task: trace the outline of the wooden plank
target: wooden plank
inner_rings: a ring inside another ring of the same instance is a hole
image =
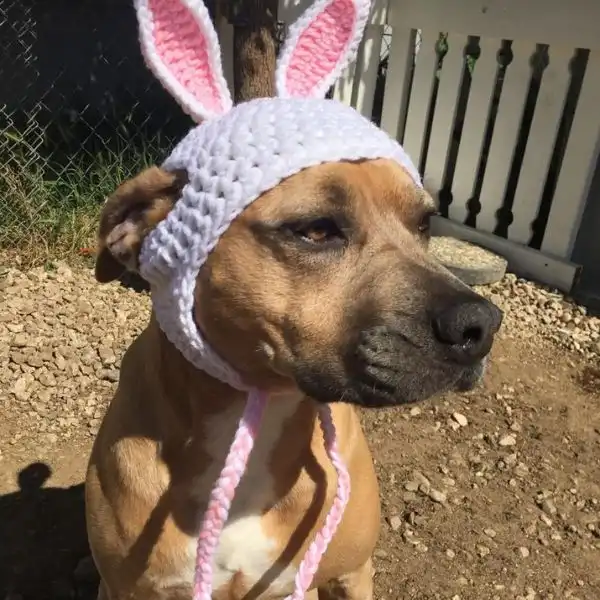
[[[441,188],[446,171],[454,121],[456,115],[464,63],[464,50],[467,39],[464,35],[449,34],[447,39],[448,50],[443,60],[440,76],[438,92],[431,133],[425,173],[423,178],[425,187],[429,190],[434,190],[436,194]]]
[[[521,245],[501,237],[466,226],[441,217],[433,217],[431,226],[432,234],[438,236],[449,236],[478,245],[504,257],[508,262],[508,269],[517,275],[555,288],[566,294],[570,293],[581,269],[580,265],[564,260],[550,256],[526,246]]]
[[[439,35],[438,31],[422,31],[420,48],[416,58],[416,64],[411,89],[405,130],[403,140],[403,146],[418,167],[420,163],[426,129],[428,112],[438,60],[438,56],[436,52],[436,45]]]
[[[364,116],[370,119],[372,118],[373,104],[378,74],[384,26],[380,25],[368,25],[365,30],[364,41],[361,47],[361,52],[357,60],[357,67],[355,73],[357,80],[355,88],[355,97],[353,100],[353,104],[358,111]]]
[[[371,25],[384,25],[388,24],[389,4],[396,0],[373,0],[372,5],[370,17],[370,21],[369,21]]]
[[[598,116],[598,107],[600,107],[600,51],[595,51],[590,53],[585,75],[569,137],[542,245],[542,250],[560,257],[570,257],[578,230],[597,162],[600,142],[600,120]]]
[[[497,38],[528,40],[534,42],[586,48],[600,48],[600,40],[598,25],[600,18],[600,3],[594,0],[491,0],[393,0],[390,4],[388,19],[389,25],[396,26],[428,29]]]
[[[334,85],[334,93],[333,95],[334,99],[348,105],[353,105],[355,101],[355,96],[356,78],[355,76],[357,65],[355,60],[345,69]]]
[[[458,222],[464,222],[468,215],[467,203],[474,191],[479,163],[483,146],[484,137],[488,120],[490,105],[496,80],[498,66],[497,57],[497,52],[501,44],[501,39],[482,38],[480,42],[480,55],[474,68],[459,149],[455,169],[452,189],[453,195],[453,201],[449,207],[449,217]]]
[[[404,126],[410,93],[410,81],[414,59],[416,31],[402,27],[393,29],[392,34],[384,93],[382,112],[381,127],[391,136],[402,142],[404,135]]]
[[[513,42],[512,47],[513,59],[506,71],[484,177],[480,200],[481,204],[481,210],[477,217],[477,227],[492,233],[497,224],[497,218],[496,213],[503,203],[508,177],[518,135],[531,75],[530,59],[536,47],[535,43],[527,42]]]
[[[532,224],[537,214],[542,196],[558,130],[570,79],[569,64],[574,51],[563,47],[553,48],[549,50],[549,64],[543,73],[542,80],[536,104],[534,116],[529,134],[525,153],[512,207],[513,221],[508,231],[508,238],[516,242],[528,244],[532,235]]]

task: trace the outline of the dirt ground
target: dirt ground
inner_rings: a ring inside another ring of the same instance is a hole
[[[505,600],[600,599],[600,365],[597,359],[586,358],[535,336],[528,339],[510,334],[510,322],[498,341],[484,385],[471,393],[439,397],[417,406],[363,412],[362,416],[380,478],[383,513],[380,540],[375,559],[376,600]],[[65,436],[37,428],[41,413],[24,408],[33,401],[20,388],[0,396],[0,600],[95,599],[95,574],[90,564],[84,526],[82,481],[87,458],[98,417],[92,410],[91,427],[73,426]],[[0,386],[18,385],[7,378],[27,375],[27,368],[6,369]],[[106,385],[93,392],[105,400],[115,383],[109,376]],[[6,365],[14,365],[17,355],[6,352]],[[135,331],[115,343],[125,346]]]

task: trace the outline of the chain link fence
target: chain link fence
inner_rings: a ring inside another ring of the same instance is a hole
[[[50,257],[71,257],[77,253],[87,253],[94,242],[100,208],[104,200],[119,184],[146,166],[161,161],[172,146],[192,126],[192,122],[146,68],[139,49],[137,24],[131,2],[120,0],[52,0],[0,0],[0,242],[1,260],[18,260],[24,265],[40,264]],[[386,31],[383,41],[379,86],[382,92],[391,32]]]
[[[163,158],[168,148],[190,128],[191,122],[144,66],[139,49],[135,16],[130,3],[121,1],[61,0],[46,2],[35,0],[0,0],[0,249],[14,251],[24,261],[33,262],[48,254],[48,247],[66,255],[84,249],[94,240],[98,210],[106,196],[121,182],[145,166]]]

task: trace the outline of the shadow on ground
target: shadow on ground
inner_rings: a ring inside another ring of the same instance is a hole
[[[92,600],[96,596],[97,576],[89,555],[85,524],[83,483],[67,488],[43,487],[52,472],[48,464],[37,462],[29,465],[18,473],[19,491],[0,496],[0,600]]]
[[[143,292],[150,292],[150,287],[147,281],[137,274],[129,271],[125,271],[119,279],[119,283],[124,287],[132,290],[138,293]]]

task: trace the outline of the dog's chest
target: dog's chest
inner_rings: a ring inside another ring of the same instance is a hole
[[[259,597],[263,598],[288,596],[293,592],[296,569],[290,566],[276,564],[279,551],[277,541],[267,535],[264,530],[261,515],[246,515],[228,523],[222,533],[213,562],[213,599],[241,600],[256,586],[260,586]],[[175,553],[179,557],[173,564],[171,574],[163,573],[160,578],[155,578],[154,583],[169,599],[172,590],[190,589],[194,580],[197,543],[196,539],[190,537],[186,547]]]
[[[213,590],[217,592],[230,587],[230,592],[224,596],[234,598],[245,595],[256,583],[268,585],[268,595],[282,596],[292,592],[296,570],[291,566],[277,565],[277,558],[282,549],[274,531],[266,531],[263,514],[275,501],[275,479],[277,475],[271,471],[271,457],[280,438],[285,421],[294,414],[297,404],[284,401],[267,412],[246,470],[235,495],[227,524],[222,532],[213,563]],[[214,458],[211,468],[195,481],[195,495],[206,500],[222,466],[223,458],[232,439],[239,416],[233,409],[230,414],[221,414],[206,426],[205,450]],[[195,561],[196,543],[194,539],[190,546],[188,563],[193,572]]]
[[[276,541],[265,534],[259,516],[247,516],[238,519],[226,527],[221,538],[215,558],[214,564],[213,587],[215,591],[231,585],[231,597],[235,597],[238,590],[240,594],[244,595],[260,581],[268,584],[270,593],[278,596],[292,593],[295,574],[295,569],[283,566],[279,567],[275,564],[274,556],[278,554]]]

